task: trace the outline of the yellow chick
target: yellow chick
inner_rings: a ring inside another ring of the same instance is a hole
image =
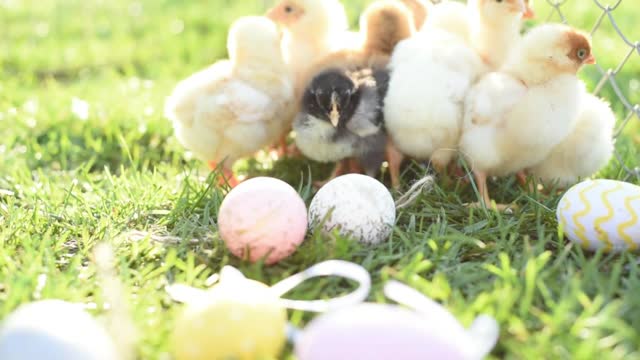
[[[281,44],[285,62],[293,75],[296,98],[302,95],[305,84],[304,78],[314,64],[332,52],[347,48],[359,47],[361,40],[357,33],[349,31],[348,19],[343,4],[338,0],[281,0],[268,11],[266,16],[276,23],[284,30]],[[279,141],[281,149],[278,153],[296,153],[295,145],[287,148],[286,137],[290,130],[290,127]],[[291,113],[295,113],[297,102]],[[286,121],[293,123],[293,118]]]
[[[343,50],[353,50],[361,48],[367,39],[364,31],[356,32],[349,31],[348,19],[343,4],[338,0],[282,0],[267,12],[267,16],[284,28],[283,47],[286,61],[292,69],[296,78],[305,77],[313,66],[328,55]],[[426,18],[427,8],[426,0],[395,0],[405,5],[420,27]],[[361,29],[363,29],[362,19],[369,18],[366,12],[361,18]],[[305,86],[307,77],[300,84],[299,88]],[[382,34],[381,30],[376,35]],[[375,14],[371,19],[375,18]]]
[[[425,23],[430,28],[435,28],[444,30],[456,35],[465,40],[466,44],[470,44],[470,27],[469,12],[472,8],[472,4],[463,4],[462,2],[454,1],[444,1],[434,5],[431,9],[429,16]]]
[[[535,180],[540,180],[543,184],[565,188],[574,184],[583,178],[591,176],[605,166],[613,156],[614,148],[613,134],[616,118],[609,104],[596,96],[588,94],[583,101],[575,127],[567,139],[554,148],[550,155],[539,164],[528,170]]]
[[[476,33],[503,32],[509,36],[519,34],[519,28],[513,28],[512,24],[521,20],[525,9],[523,0],[505,0],[498,3],[494,0],[472,0],[466,5],[454,2],[445,2],[432,7],[426,22],[418,34],[398,44],[392,56],[390,65],[391,75],[388,93],[385,99],[385,124],[395,147],[403,154],[421,160],[428,160],[439,173],[451,169],[452,161],[457,155],[457,146],[460,138],[464,97],[473,84],[490,69],[478,51],[470,42],[471,35]],[[458,21],[454,30],[440,26],[443,19]],[[494,21],[466,21],[465,16],[469,19],[485,19],[494,18]],[[398,164],[389,163],[391,169]],[[444,16],[443,11],[449,15]]]
[[[491,0],[469,0],[469,6],[475,6],[477,10],[469,13],[477,16],[470,16],[472,30],[470,34],[471,43],[491,70],[497,69],[503,65],[512,49],[518,43],[521,38],[520,33],[524,19],[533,15],[526,1],[520,0],[503,0],[499,1]],[[508,10],[515,14],[519,14],[519,16],[500,16],[500,14],[505,8],[505,2]],[[481,23],[481,26],[474,25],[474,23]]]
[[[509,52],[519,40],[523,19],[535,16],[530,6],[530,1],[524,0],[468,0],[466,5],[453,1],[439,3],[432,8],[427,22],[429,27],[443,29],[461,37],[478,52],[491,70],[497,70],[507,58]],[[518,16],[509,16],[508,13],[519,14]]]
[[[343,4],[338,0],[282,0],[267,12],[267,17],[274,21],[284,29],[282,44],[285,61],[292,71],[297,82],[316,62],[333,52],[347,47],[345,38],[352,39],[357,35],[348,32],[348,20]]]
[[[404,7],[394,1],[388,0],[380,0],[369,5],[360,18],[360,30],[363,37],[362,53],[365,57],[369,57],[379,55],[390,57],[399,42],[412,36],[416,31],[416,26],[412,20],[415,14],[410,7]],[[420,16],[426,16],[426,12]],[[413,3],[413,1],[407,1]]]
[[[551,153],[554,148],[568,138],[575,126],[586,90],[576,74],[585,65],[594,63],[589,35],[563,25],[549,24],[535,28],[525,35],[519,45],[513,52],[501,70],[487,75],[471,89],[466,98],[463,131],[459,146],[461,152],[473,170],[482,201],[481,205],[487,206],[492,203],[486,183],[488,175],[504,176],[516,173],[540,163]],[[506,209],[504,205],[498,205],[499,209]]]
[[[374,66],[385,67],[395,47],[399,42],[412,36],[416,31],[412,21],[412,14],[408,9],[395,0],[379,0],[368,6],[360,17],[360,30],[359,35],[362,39],[361,44],[357,47],[335,51],[321,58],[311,66],[301,77],[303,85],[307,85],[312,77],[324,70],[331,67],[345,67],[355,70],[368,66]]]
[[[264,17],[253,16],[239,19],[231,27],[228,37],[228,48],[229,60],[222,60],[178,83],[166,102],[165,114],[173,123],[176,135],[180,143],[202,160],[208,161],[212,168],[220,164],[231,185],[238,183],[231,170],[232,164],[238,159],[252,154],[276,141],[291,126],[293,97],[293,81],[282,56],[280,44],[280,34],[275,23]]]

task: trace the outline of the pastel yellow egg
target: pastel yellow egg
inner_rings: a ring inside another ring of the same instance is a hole
[[[568,190],[558,204],[557,213],[558,222],[569,239],[587,249],[594,250],[603,249],[607,251],[614,251],[637,250],[640,246],[640,187],[629,183],[611,180],[590,180],[578,184]]]
[[[222,283],[209,290],[207,296],[195,302],[188,304],[175,326],[173,337],[174,354],[177,360],[200,360],[233,359],[243,360],[256,359],[276,359],[285,344],[286,310],[278,303],[278,299],[266,285],[252,280]]]

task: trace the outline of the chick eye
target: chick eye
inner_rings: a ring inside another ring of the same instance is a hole
[[[580,60],[585,60],[583,59],[587,56],[587,52],[586,49],[579,49],[576,54],[577,56]]]
[[[288,5],[288,7],[287,5],[284,9],[284,11],[287,13],[292,13],[294,9],[293,8],[293,7]]]

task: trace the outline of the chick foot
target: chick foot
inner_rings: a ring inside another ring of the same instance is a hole
[[[494,202],[491,203],[489,207],[485,206],[484,202],[475,202],[473,203],[467,204],[468,209],[469,208],[476,209],[491,209],[498,212],[507,212],[511,211],[518,210],[518,205],[514,204],[498,204]]]
[[[400,169],[402,162],[404,159],[404,155],[389,141],[386,146],[386,155],[389,166],[389,170],[391,179],[392,188],[396,190],[400,188],[401,184],[400,177]]]
[[[510,210],[514,210],[518,207],[514,204],[498,204],[493,201],[490,197],[487,184],[487,173],[480,171],[474,171],[474,175],[480,196],[481,200],[482,201],[470,204],[469,205],[470,208],[479,208],[488,209],[490,208],[496,211],[503,212]]]
[[[294,143],[290,144],[287,143],[287,133],[279,139],[277,143],[269,147],[268,152],[274,155],[278,158],[297,156],[301,154],[301,153]]]

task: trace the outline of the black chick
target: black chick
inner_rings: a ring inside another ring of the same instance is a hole
[[[296,145],[306,157],[319,162],[340,162],[352,158],[357,159],[367,175],[375,177],[385,159],[385,149],[387,137],[384,127],[382,106],[388,83],[389,75],[386,69],[363,68],[355,71],[341,68],[330,68],[319,73],[313,78],[303,94],[301,109],[294,122],[293,126],[296,133]],[[337,170],[332,176],[338,175]]]

